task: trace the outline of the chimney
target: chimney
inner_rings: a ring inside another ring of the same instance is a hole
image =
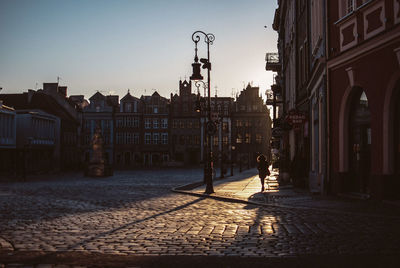
[[[48,92],[50,92],[54,94],[58,92],[58,83],[43,83],[43,91]]]
[[[67,86],[58,86],[58,93],[63,96],[66,97],[67,97]]]
[[[34,90],[30,89],[28,89],[28,103],[30,103],[35,92]]]

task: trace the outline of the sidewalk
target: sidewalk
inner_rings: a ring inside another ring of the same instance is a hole
[[[257,205],[258,206],[290,208],[325,211],[341,213],[348,213],[366,215],[371,216],[400,217],[400,206],[394,204],[389,202],[373,200],[358,200],[337,196],[329,196],[313,195],[306,189],[301,189],[295,188],[291,185],[286,185],[280,186],[277,181],[278,174],[278,170],[273,170],[265,183],[265,191],[261,193],[261,184],[258,175],[257,169],[253,168],[223,179],[213,180],[214,193],[209,195],[205,194],[205,185],[200,182],[196,184],[186,185],[173,189],[174,192],[212,198],[223,201],[234,202]]]

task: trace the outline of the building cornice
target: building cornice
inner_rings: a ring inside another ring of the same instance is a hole
[[[328,59],[327,64],[327,69],[336,69],[341,67],[344,65],[357,60],[362,57],[373,53],[378,50],[391,45],[396,42],[400,42],[400,31],[396,30],[399,26],[394,29],[365,43],[351,49],[347,51],[342,54],[331,59]]]

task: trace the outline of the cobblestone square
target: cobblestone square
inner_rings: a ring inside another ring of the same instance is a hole
[[[381,255],[400,255],[400,216],[397,209],[383,213],[355,213],[337,208],[324,209],[286,204],[281,206],[273,204],[266,206],[243,202],[235,202],[172,192],[171,189],[181,185],[201,181],[202,177],[202,169],[123,171],[118,172],[112,177],[97,179],[83,177],[79,174],[72,174],[50,179],[36,179],[30,182],[0,182],[0,252],[4,253],[43,252],[96,253],[120,256],[185,256],[288,257],[297,257],[315,255],[339,256],[376,254]],[[237,182],[254,179],[255,174],[250,170],[239,175]]]

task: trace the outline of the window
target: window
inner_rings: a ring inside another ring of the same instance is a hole
[[[338,1],[339,5],[339,17],[343,17],[353,12],[357,7],[356,1],[354,0],[340,0]],[[319,2],[321,1],[313,0],[313,2],[312,4],[321,6],[321,4]],[[358,3],[361,5],[365,3],[367,1],[363,0]]]
[[[132,109],[131,104],[132,103],[125,103],[125,112],[131,112]]]
[[[243,139],[241,134],[237,134],[236,143],[241,144],[242,143],[242,139]]]
[[[223,136],[223,143],[224,145],[228,145],[228,136]]]
[[[121,133],[117,133],[116,138],[116,144],[123,144],[123,134]]]
[[[173,120],[173,128],[178,128],[178,120]]]
[[[188,120],[187,127],[188,128],[192,128],[193,124],[194,123],[190,120],[189,122]]]
[[[103,125],[105,130],[108,130],[110,127],[110,120],[102,120]]]
[[[161,121],[161,128],[165,129],[168,128],[168,119],[166,118],[162,118]]]
[[[153,133],[153,144],[159,144],[159,133]]]
[[[136,145],[140,143],[139,138],[139,133],[134,133],[133,140],[133,144],[137,144]]]
[[[228,123],[227,122],[223,122],[222,126],[222,130],[225,131],[229,130],[228,129]]]
[[[162,144],[168,144],[168,133],[162,133]]]
[[[214,146],[218,146],[219,142],[218,136],[214,136],[213,141]]]
[[[200,138],[197,134],[195,137],[194,135],[194,139],[195,145],[199,145],[200,143]]]
[[[153,119],[153,127],[154,129],[158,129],[159,128],[159,124],[158,119]]]
[[[133,112],[135,112],[136,114],[137,110],[137,103],[136,100],[133,104]]]
[[[257,144],[261,144],[262,142],[262,135],[258,133],[256,135],[256,142]]]
[[[156,114],[158,113],[158,107],[153,107],[153,113]]]
[[[197,128],[199,128],[199,122],[197,119],[194,123],[194,127]]]
[[[321,0],[312,0],[311,3],[311,50],[314,54],[320,39],[322,38],[323,30],[322,26],[323,26],[322,20],[323,18],[323,10]],[[346,14],[342,14],[343,17]],[[341,0],[342,2],[345,0]]]
[[[126,135],[126,144],[132,144],[133,138],[132,140],[133,136],[132,138],[132,133],[129,133],[129,131]]]
[[[242,125],[242,121],[240,120],[236,120],[236,125],[237,127],[241,127]]]
[[[116,127],[122,127],[123,125],[123,120],[121,119],[117,119],[116,122]]]
[[[151,122],[149,118],[146,118],[145,121],[145,127],[146,129],[150,129],[151,127]]]
[[[249,144],[250,142],[251,144],[251,138],[250,133],[246,133],[245,136],[245,143]]]
[[[347,0],[346,8],[346,12],[347,14],[352,12],[353,10],[354,12],[354,6],[355,8],[354,4],[354,0]]]
[[[133,127],[138,128],[139,126],[139,118],[135,117],[134,119],[133,117]]]
[[[126,127],[131,127],[132,125],[132,118],[131,117],[127,117],[126,120]]]
[[[145,144],[151,144],[151,133],[145,133]]]
[[[184,135],[180,135],[179,138],[179,143],[182,145],[186,144],[185,143],[185,136]]]
[[[185,123],[182,119],[180,122],[180,128],[184,128],[185,127]]]

